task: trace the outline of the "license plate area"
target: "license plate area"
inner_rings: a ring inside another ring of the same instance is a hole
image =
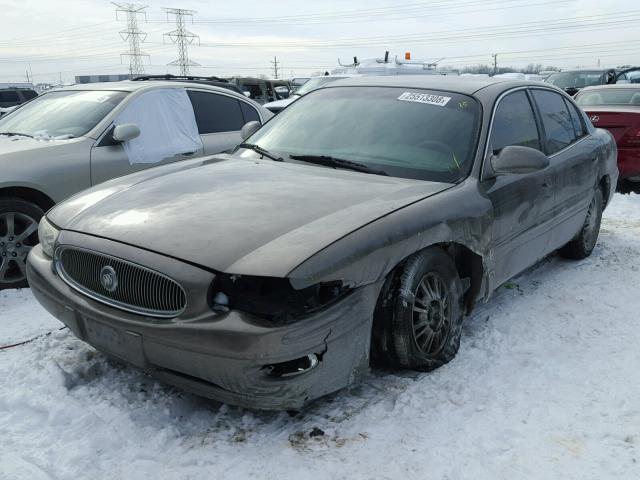
[[[126,330],[118,329],[97,321],[88,318],[84,318],[85,328],[88,342],[103,352],[117,357],[123,360],[142,368],[146,363],[144,354],[142,338],[140,334]]]

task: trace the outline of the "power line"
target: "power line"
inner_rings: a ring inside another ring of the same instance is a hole
[[[199,43],[199,36],[187,30],[185,26],[185,17],[191,17],[193,22],[193,16],[196,12],[193,10],[189,10],[173,8],[164,8],[168,18],[170,14],[175,16],[176,29],[170,32],[164,34],[164,37],[169,37],[172,42],[178,46],[178,58],[167,65],[172,66],[179,66],[181,75],[189,75],[189,66],[198,66],[199,64],[191,60],[188,55],[187,47],[197,39]]]
[[[142,58],[150,56],[140,51],[140,43],[145,41],[146,37],[146,33],[140,30],[137,23],[138,15],[142,15],[146,18],[146,6],[132,3],[118,3],[112,2],[116,7],[116,19],[119,12],[126,13],[127,23],[127,28],[119,32],[121,37],[124,41],[128,41],[129,45],[129,52],[120,56],[129,56],[129,72],[132,77],[143,74],[144,70]]]
[[[454,30],[435,31],[427,34],[423,33],[416,33],[399,35],[359,37],[344,38],[335,40],[308,42],[274,42],[246,43],[240,42],[230,43],[202,44],[202,46],[230,47],[269,48],[305,47],[310,48],[337,48],[359,46],[367,47],[412,42],[410,43],[450,44],[485,38],[493,39],[497,37],[506,38],[519,37],[546,33],[552,31],[556,34],[568,34],[577,31],[592,31],[616,25],[618,29],[627,25],[635,27],[640,19],[640,11],[636,10],[632,12],[576,17],[570,20],[524,22],[519,24],[483,26]],[[616,18],[602,18],[614,15]]]

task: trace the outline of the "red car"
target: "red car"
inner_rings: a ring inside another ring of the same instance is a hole
[[[612,134],[616,141],[618,149],[618,166],[621,180],[632,182],[632,187],[640,187],[640,84],[632,83],[588,87],[579,92],[575,98],[578,105],[586,112],[594,126],[606,129]]]

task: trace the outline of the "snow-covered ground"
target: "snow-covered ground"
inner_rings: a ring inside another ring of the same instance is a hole
[[[377,478],[457,480],[538,479],[640,479],[640,195],[617,196],[605,215],[600,239],[592,257],[579,263],[552,257],[500,289],[489,303],[480,307],[466,322],[461,350],[454,362],[432,373],[374,372],[360,385],[321,400],[294,418],[285,413],[259,413],[212,403],[158,383],[135,370],[112,363],[75,338],[39,307],[28,291],[0,291],[0,347],[52,331],[27,344],[0,351],[0,479],[315,479],[368,479]]]

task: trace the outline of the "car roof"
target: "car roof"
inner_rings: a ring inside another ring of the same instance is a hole
[[[428,89],[450,91],[468,95],[472,95],[480,90],[490,86],[498,86],[501,91],[523,86],[536,86],[551,87],[548,83],[541,82],[489,77],[466,77],[435,75],[400,75],[398,76],[368,76],[345,78],[331,83],[323,88],[333,88],[343,86],[360,86],[414,88]]]
[[[608,89],[636,89],[640,90],[640,84],[634,83],[620,83],[618,84],[598,85],[586,87],[582,88],[581,91],[597,90]]]
[[[148,90],[162,88],[186,88],[188,87],[200,89],[206,89],[218,92],[229,93],[240,98],[247,98],[234,90],[220,86],[216,86],[204,83],[181,81],[165,81],[161,80],[145,81],[131,81],[127,80],[116,82],[104,82],[77,84],[61,88],[56,90],[96,91],[114,91],[133,92],[141,90]]]

